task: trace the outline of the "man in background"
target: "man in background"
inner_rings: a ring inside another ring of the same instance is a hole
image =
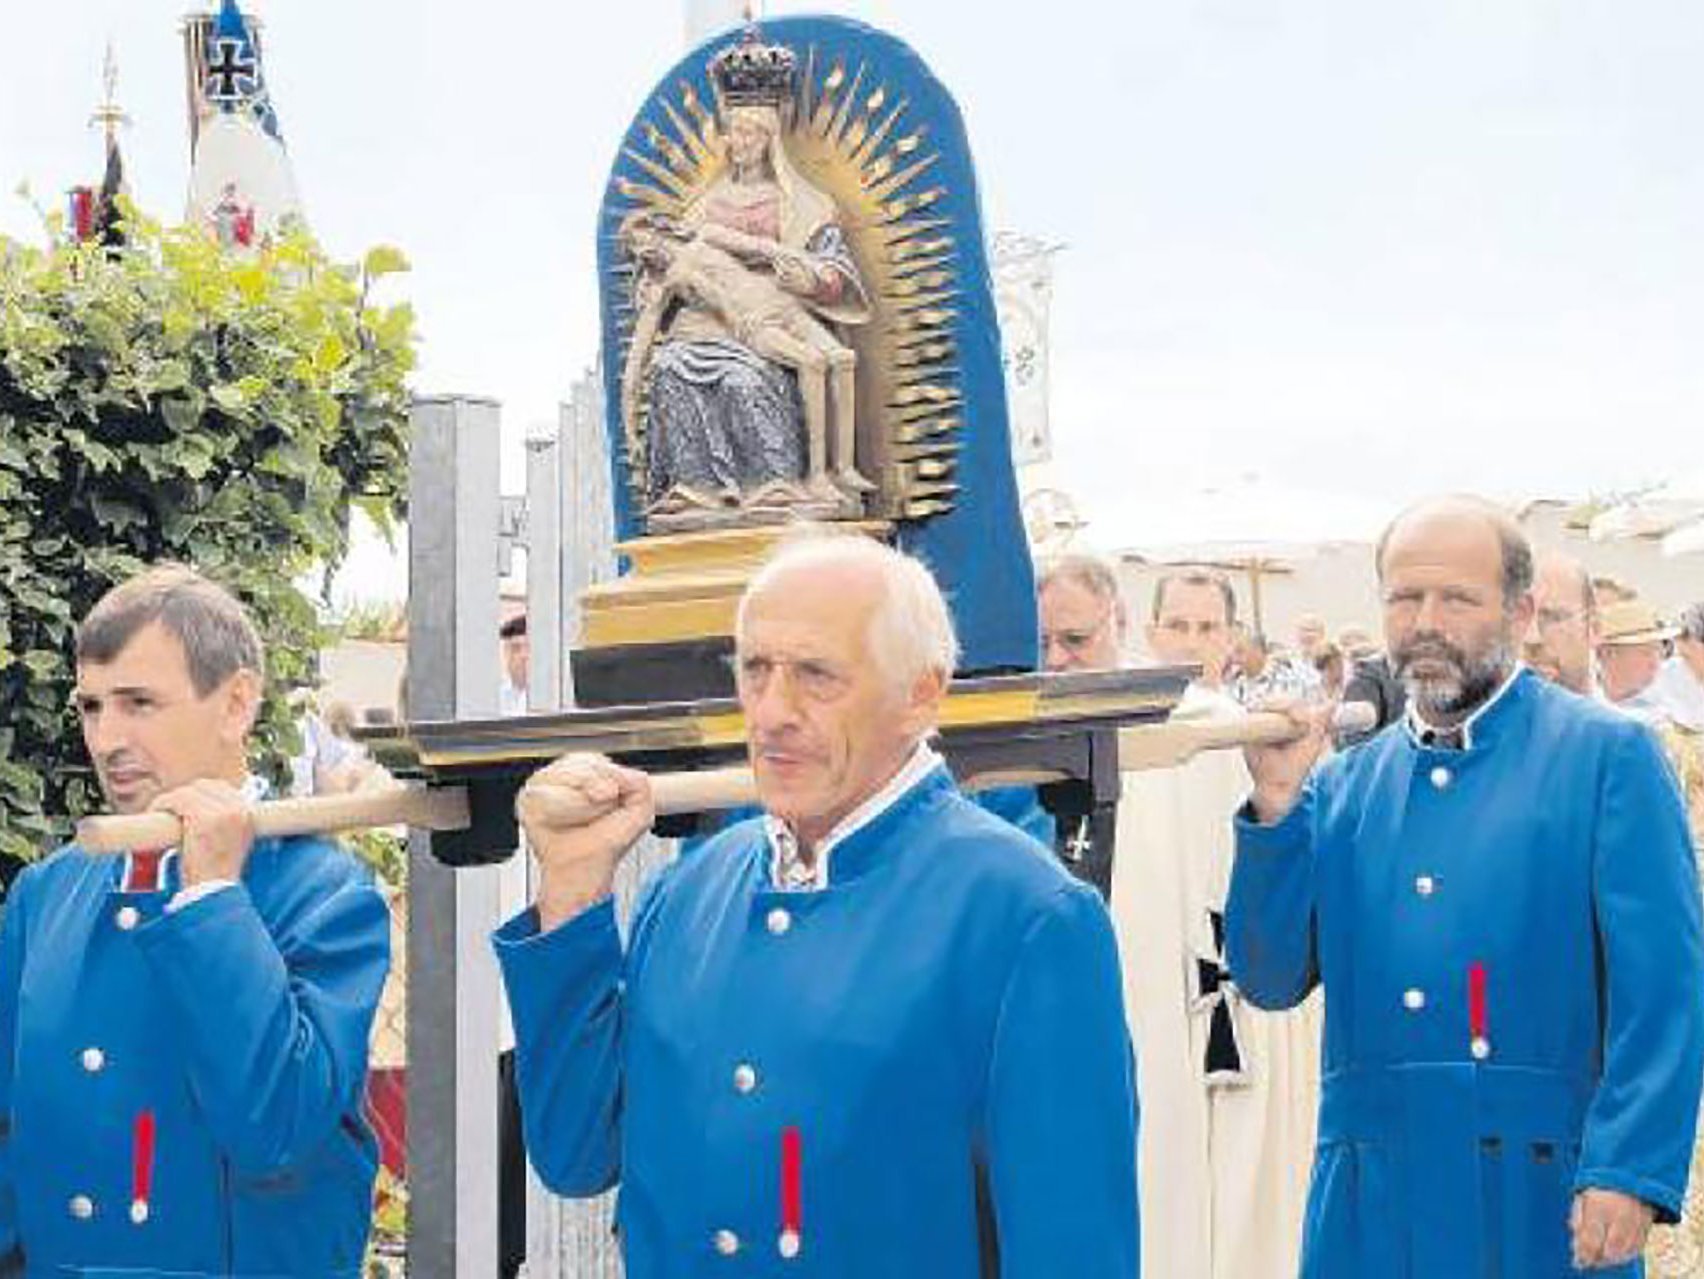
[[[1297,656],[1307,663],[1316,665],[1328,641],[1328,632],[1325,622],[1318,614],[1304,613],[1298,619],[1294,628]]]
[[[1044,669],[1051,671],[1115,669],[1123,664],[1128,625],[1126,612],[1112,567],[1098,557],[1075,553],[1043,564],[1037,576],[1038,613],[1041,620],[1041,655]]]
[[[1246,1005],[1223,961],[1222,920],[1232,852],[1229,819],[1248,791],[1248,774],[1239,753],[1203,752],[1177,769],[1126,773],[1120,802],[1112,900],[1145,1107],[1140,1147],[1143,1206],[1143,1275],[1151,1279],[1292,1279],[1295,1273],[1317,1106],[1318,1006],[1276,1016]],[[1170,573],[1156,582],[1145,637],[1148,656],[1165,665],[1198,665],[1203,673],[1187,688],[1174,719],[1236,719],[1245,713],[1222,683],[1238,612],[1230,581],[1217,571],[1191,569]]]
[[[525,715],[529,709],[530,669],[530,640],[527,616],[523,613],[508,618],[501,624],[499,631],[504,677],[500,692],[500,713],[505,717]]]
[[[1704,732],[1704,601],[1690,605],[1680,616],[1674,654],[1665,661],[1657,677],[1655,693],[1677,724],[1695,732]]]
[[[1234,638],[1229,666],[1233,673],[1228,680],[1228,691],[1237,702],[1246,707],[1254,707],[1276,698],[1316,700],[1321,696],[1323,687],[1322,677],[1310,661],[1297,655],[1276,652],[1264,634],[1247,626],[1236,626],[1233,631]]]
[[[1594,668],[1595,651],[1600,641],[1598,607],[1591,577],[1581,562],[1559,552],[1537,554],[1535,560],[1533,588],[1534,616],[1524,642],[1523,658],[1536,673],[1582,696],[1596,697],[1599,690]]]
[[[1663,622],[1651,606],[1635,597],[1610,603],[1600,609],[1596,650],[1605,698],[1614,705],[1656,726],[1670,722],[1669,711],[1654,689],[1655,680],[1677,630]]]

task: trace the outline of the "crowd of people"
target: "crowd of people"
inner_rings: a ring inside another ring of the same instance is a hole
[[[651,778],[599,755],[569,755],[532,775],[516,806],[538,873],[528,902],[493,935],[514,1029],[513,1090],[533,1167],[560,1194],[586,1197],[620,1182],[619,1232],[631,1279],[690,1273],[1248,1279],[1416,1274],[1532,1276],[1704,1274],[1704,1221],[1694,1140],[1704,1073],[1704,937],[1697,856],[1704,830],[1704,607],[1669,623],[1635,595],[1533,547],[1503,510],[1471,498],[1422,502],[1392,521],[1376,551],[1383,642],[1304,617],[1287,647],[1249,627],[1229,581],[1206,568],[1168,572],[1137,607],[1104,562],[1076,555],[1038,571],[1041,656],[1049,671],[1104,670],[1143,661],[1195,668],[1174,719],[1238,725],[1276,715],[1287,732],[1124,778],[1106,899],[1001,808],[963,795],[933,743],[959,654],[950,609],[922,563],[857,534],[787,540],[751,582],[737,610],[735,676],[761,808],[684,852],[648,885],[631,921],[616,917],[614,869],[655,818]],[[69,845],[22,872],[0,921],[0,1274],[359,1275],[377,1152],[361,1103],[368,1037],[388,962],[389,919],[368,875],[327,839],[255,837],[249,746],[265,672],[264,647],[239,602],[191,570],[167,565],[114,589],[77,629],[77,710],[102,792],[115,812],[174,814],[178,843],[106,858]],[[524,620],[503,634],[514,711],[528,675]],[[1378,726],[1351,741],[1335,708],[1368,702]]]

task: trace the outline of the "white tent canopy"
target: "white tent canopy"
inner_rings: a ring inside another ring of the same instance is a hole
[[[1590,527],[1590,537],[1595,541],[1642,537],[1662,538],[1663,554],[1670,556],[1704,551],[1704,469],[1683,475],[1660,486],[1618,503],[1594,518]]]

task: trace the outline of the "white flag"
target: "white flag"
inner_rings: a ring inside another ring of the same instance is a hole
[[[250,248],[277,233],[288,220],[302,217],[292,171],[264,76],[256,33],[233,0],[224,0],[218,15],[191,21],[187,48],[194,120],[188,217],[212,230],[226,247]]]
[[[1048,326],[1052,290],[1053,256],[1058,247],[1030,237],[1002,231],[995,236],[992,255],[995,301],[1001,331],[1014,465],[1025,467],[1048,461],[1051,453]]]

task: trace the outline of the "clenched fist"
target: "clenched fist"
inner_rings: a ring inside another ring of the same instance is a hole
[[[1289,716],[1299,735],[1291,741],[1267,745],[1251,745],[1245,748],[1245,759],[1254,783],[1251,801],[1257,819],[1263,824],[1272,824],[1282,819],[1294,806],[1311,771],[1327,747],[1332,707],[1279,699],[1262,705],[1257,709]]]
[[[541,879],[536,903],[541,931],[549,931],[610,893],[617,865],[634,842],[651,826],[655,815],[650,780],[644,773],[619,766],[603,756],[581,753],[564,756],[532,776],[518,795],[515,811],[541,867]]]
[[[255,839],[251,804],[238,789],[225,780],[204,778],[159,795],[149,806],[151,810],[170,812],[179,818],[183,828],[180,846],[180,863],[184,888],[207,882],[239,882]]]
[[[1570,1220],[1573,1266],[1580,1270],[1617,1266],[1632,1260],[1642,1252],[1654,1217],[1651,1205],[1623,1193],[1599,1188],[1588,1188],[1579,1192],[1574,1199]]]

